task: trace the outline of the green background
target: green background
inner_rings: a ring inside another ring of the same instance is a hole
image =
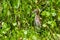
[[[60,0],[0,0],[0,40],[60,40],[60,29],[59,31],[60,27]],[[41,23],[42,21],[42,27],[39,33],[38,34],[35,30],[34,32],[35,27],[34,29],[35,26],[34,25],[34,20],[35,14],[31,12],[35,9],[43,9],[44,6],[45,8],[45,6],[47,7],[43,10],[45,11],[41,11],[43,12],[39,14],[42,19]]]

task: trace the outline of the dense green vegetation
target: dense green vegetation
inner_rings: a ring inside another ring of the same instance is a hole
[[[60,29],[59,31],[60,27],[60,0],[0,0],[0,40],[60,40]],[[42,19],[41,21],[42,23],[41,22],[42,25],[40,29],[42,29],[38,31],[40,32],[35,31],[35,30],[34,26],[35,27],[34,23],[35,13],[34,15],[33,10],[34,10],[37,9],[42,10],[42,9],[44,10],[40,13],[39,14]]]

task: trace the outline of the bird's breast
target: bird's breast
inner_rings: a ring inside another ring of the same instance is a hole
[[[35,18],[35,22],[37,26],[41,24],[40,22],[40,18],[36,16]]]

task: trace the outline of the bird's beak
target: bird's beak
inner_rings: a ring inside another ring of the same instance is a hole
[[[35,11],[32,11],[32,13],[35,13]]]

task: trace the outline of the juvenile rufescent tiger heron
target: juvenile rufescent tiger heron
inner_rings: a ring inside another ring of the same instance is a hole
[[[34,22],[35,28],[36,30],[40,30],[41,24],[41,17],[39,15],[39,9],[35,9],[33,12],[35,15]]]

